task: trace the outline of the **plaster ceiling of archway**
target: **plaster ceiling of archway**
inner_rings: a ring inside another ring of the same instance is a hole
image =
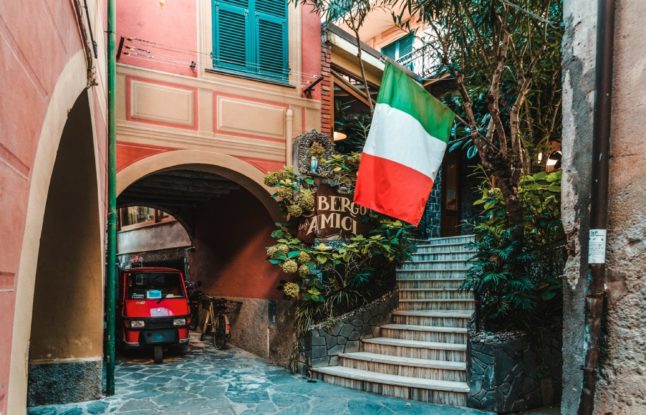
[[[130,186],[119,196],[118,201],[120,206],[136,205],[165,207],[172,211],[178,209],[194,207],[204,202],[218,198],[240,189],[239,185],[225,178],[209,173],[187,170],[169,170],[144,177]]]

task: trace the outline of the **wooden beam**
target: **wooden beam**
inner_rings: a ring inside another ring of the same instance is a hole
[[[175,182],[159,181],[145,181],[147,182],[136,183],[129,188],[135,189],[156,189],[163,190],[167,192],[176,192],[189,193],[194,192],[201,193],[216,192],[224,190],[230,191],[239,189],[238,185],[227,183],[215,184],[209,185],[195,184],[188,182],[179,183]]]
[[[229,193],[224,193],[192,194],[193,195],[180,194],[170,195],[172,194],[158,193],[153,191],[137,190],[135,191],[128,191],[123,194],[124,198],[143,198],[151,200],[161,201],[168,200],[166,201],[190,202],[197,201],[199,202],[209,200]]]
[[[368,99],[366,94],[348,82],[344,79],[336,72],[332,71],[332,73],[334,80],[334,84],[338,86],[352,96],[361,102],[365,105],[369,107]]]

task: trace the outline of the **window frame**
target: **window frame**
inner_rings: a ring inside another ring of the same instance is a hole
[[[289,36],[290,32],[289,17],[289,2],[284,0],[284,17],[280,17],[263,12],[258,11],[256,7],[256,0],[247,0],[247,8],[230,3],[225,0],[211,0],[211,60],[211,68],[205,70],[209,72],[221,73],[286,86],[292,86],[289,82],[291,72],[289,52]],[[219,8],[239,15],[242,10],[245,16],[245,66],[232,63],[222,62],[220,56],[220,44],[217,39],[220,32],[220,19]],[[260,20],[263,20],[282,25],[282,68],[279,73],[260,69]]]
[[[131,206],[119,208],[118,221],[117,227],[118,231],[128,231],[141,228],[153,226],[169,222],[178,221],[175,217],[170,214],[159,209],[153,208],[146,206],[138,206]],[[153,219],[126,225],[122,225],[125,221],[124,218],[127,217],[129,208],[134,208],[145,207],[153,210]]]
[[[415,43],[415,37],[414,33],[408,33],[380,48],[381,54],[390,58],[396,61],[400,59],[404,56],[408,54],[413,52],[415,49],[414,41]],[[407,38],[412,38],[411,41],[410,51],[404,54],[400,53],[400,49],[404,40],[407,40]],[[384,50],[394,46],[395,48],[395,57],[391,57],[384,53]]]

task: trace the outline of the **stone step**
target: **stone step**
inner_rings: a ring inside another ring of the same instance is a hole
[[[430,261],[452,261],[457,260],[468,261],[473,258],[474,254],[469,252],[453,252],[431,253],[423,253],[418,252],[411,254],[411,262]]]
[[[466,344],[467,338],[467,329],[460,327],[424,326],[416,325],[394,324],[387,324],[380,327],[380,335],[384,337],[411,340],[430,342],[437,342],[459,344]]]
[[[446,270],[421,269],[413,270],[403,270],[401,269],[396,271],[396,276],[397,280],[420,279],[463,279],[467,276],[468,269]]]
[[[364,391],[405,399],[412,399],[427,402],[460,406],[466,406],[466,397],[469,387],[465,382],[455,382],[391,375],[338,366],[333,366],[313,369],[314,375],[325,382]]]
[[[464,278],[458,279],[459,278],[449,279],[440,279],[428,278],[426,279],[398,279],[397,283],[399,290],[418,289],[458,289],[461,287],[465,280]]]
[[[409,261],[403,262],[399,270],[405,271],[409,270],[420,271],[435,271],[439,270],[454,271],[469,271],[469,265],[466,260],[460,259],[454,259],[456,260],[426,261]]]
[[[419,261],[409,261],[403,262],[399,270],[415,270],[419,271],[438,270],[467,271],[469,268],[469,263],[465,260],[421,260]]]
[[[396,310],[392,312],[392,322],[396,324],[419,325],[442,327],[455,327],[466,328],[469,320],[472,315],[472,311],[456,311],[426,310],[425,311],[417,310],[406,311],[402,310]]]
[[[476,250],[468,244],[460,243],[454,244],[432,245],[417,245],[416,249],[416,253],[468,253],[475,254]]]
[[[401,310],[473,310],[475,306],[475,303],[473,299],[400,299],[398,309]]]
[[[408,358],[363,352],[358,352],[354,353],[347,353],[339,355],[339,365],[346,367],[380,373],[403,376],[451,381],[457,381],[466,382],[466,363],[460,362],[451,362],[432,360]]]
[[[379,337],[362,340],[362,351],[366,352],[396,356],[422,359],[452,361],[455,362],[466,362],[466,344],[458,344],[438,342],[430,342]]]
[[[433,238],[425,240],[416,240],[417,246],[438,245],[447,245],[464,244],[469,243],[474,241],[474,235],[460,235],[458,236]]]
[[[474,295],[469,291],[461,290],[458,288],[446,288],[442,287],[434,288],[402,288],[399,284],[399,299],[402,300],[427,299],[472,299]]]

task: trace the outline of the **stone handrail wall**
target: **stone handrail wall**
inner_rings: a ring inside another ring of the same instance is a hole
[[[532,336],[519,332],[497,333],[480,332],[476,334],[470,329],[468,341],[467,366],[467,376],[470,389],[467,406],[502,413],[522,411],[559,403],[562,389],[561,374],[562,361],[561,354],[561,331],[557,329],[550,332],[539,330]]]
[[[391,312],[398,306],[398,290],[394,290],[366,305],[336,318],[334,324],[322,323],[313,326],[302,340],[298,366],[299,372],[305,374],[309,368],[316,367],[333,366],[337,364],[339,354],[359,351],[361,338],[374,336],[379,326],[389,322]]]

